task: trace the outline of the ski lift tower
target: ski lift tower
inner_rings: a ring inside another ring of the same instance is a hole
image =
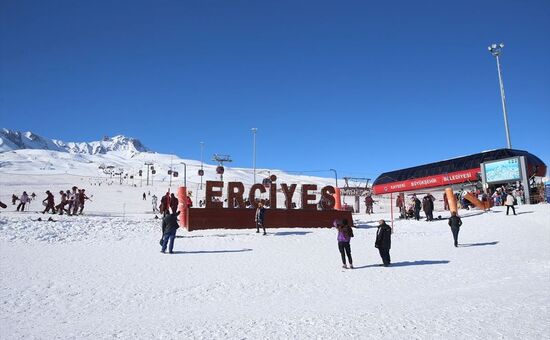
[[[217,162],[218,162],[218,166],[216,169],[216,173],[220,175],[220,180],[223,181],[224,166],[223,166],[225,162],[232,162],[231,156],[229,155],[215,154],[213,156],[213,160]]]
[[[368,195],[370,193],[370,189],[368,187],[369,182],[371,178],[347,177],[343,177],[345,183],[345,187],[341,189],[342,196],[355,196],[355,212],[360,212],[360,197]],[[350,186],[350,182],[352,182],[353,186]],[[363,187],[362,183],[365,183]]]

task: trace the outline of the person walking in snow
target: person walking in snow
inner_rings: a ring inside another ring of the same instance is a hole
[[[512,208],[513,214],[516,215],[514,204],[514,198],[512,194],[510,192],[506,197],[505,202],[506,208],[506,215],[510,214],[509,213],[509,209]]]
[[[179,216],[179,211],[172,212],[174,213],[167,214],[163,217],[161,226],[163,235],[162,240],[162,247],[161,252],[164,254],[168,245],[168,250],[171,255],[173,251],[174,242],[177,230],[179,227],[177,220],[178,214]]]
[[[373,213],[373,207],[374,201],[372,197],[373,196],[368,195],[367,197],[366,195],[364,202],[365,200],[366,209],[366,213],[369,214]]]
[[[415,193],[413,196],[414,212],[414,216],[417,221],[421,220],[420,219],[421,202],[417,197]]]
[[[342,267],[346,269],[348,268],[346,261],[346,255],[349,262],[349,268],[353,270],[353,259],[352,261],[350,242],[351,238],[354,237],[353,231],[351,227],[348,223],[348,219],[343,219],[342,221],[336,220],[332,224],[337,228],[338,232],[337,240],[338,242],[338,248],[340,253],[343,266]]]
[[[64,211],[68,213],[70,212],[64,208],[68,204],[67,195],[64,191],[61,190],[59,193],[61,196],[61,202],[57,205],[56,206],[57,212],[58,210],[59,215],[63,215],[63,213]]]
[[[17,211],[21,211],[23,212],[25,208],[25,205],[30,202],[30,199],[25,190],[22,195],[19,198],[20,202],[16,209]]]
[[[263,228],[263,235],[266,235],[266,230],[264,224],[265,214],[265,210],[264,206],[262,202],[259,202],[255,213],[255,222],[257,230],[256,233],[259,233],[259,227]]]
[[[178,211],[178,207],[179,201],[177,197],[176,197],[174,193],[172,193],[170,194],[169,205],[172,213]]]
[[[448,221],[448,225],[451,227],[452,235],[453,233],[454,245],[456,247],[458,247],[458,236],[462,222],[460,218],[454,210],[451,214],[451,216]]]
[[[157,206],[158,202],[158,199],[156,195],[153,195],[152,198],[152,204],[153,212],[155,213],[159,211]]]
[[[426,221],[433,221],[433,211],[434,207],[433,200],[429,197],[432,195],[426,195],[423,199],[422,203],[424,212],[425,212],[426,216]]]
[[[41,213],[43,214],[50,211],[50,209],[52,213],[55,213],[56,212],[55,208],[54,197],[52,193],[48,190],[46,192],[47,196],[42,202],[46,204],[45,210]]]
[[[386,224],[384,220],[380,220],[376,236],[375,247],[378,248],[381,258],[383,262],[383,266],[388,267],[391,263],[390,254],[389,252],[391,248],[391,236],[392,230],[390,226]]]
[[[146,200],[146,196],[147,198],[145,191],[142,196],[142,199],[145,200]]]
[[[12,205],[15,205],[17,200],[19,200],[18,196],[14,194],[12,194]]]
[[[90,199],[85,193],[85,189],[80,189],[79,191],[78,189],[78,194],[77,199],[79,203],[79,208],[80,206],[78,213],[80,216],[83,212],[84,207],[85,203],[85,200],[89,200]]]

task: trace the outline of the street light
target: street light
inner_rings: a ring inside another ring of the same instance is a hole
[[[489,52],[496,58],[498,74],[499,82],[500,86],[501,98],[503,112],[504,118],[505,128],[507,143],[507,148],[511,149],[512,148],[509,130],[507,115],[505,95],[503,82],[501,72],[500,55],[504,46],[503,42],[498,44],[491,44],[488,48]]]
[[[338,181],[337,176],[337,171],[334,169],[329,169],[329,170],[334,172],[336,185],[336,188],[338,188],[338,184],[337,179]]]
[[[184,186],[187,187],[186,182],[186,165],[184,162]]]
[[[201,149],[201,165],[200,178],[201,176],[200,190],[202,190],[203,186],[203,173],[204,175],[203,166],[203,156],[204,142],[201,141],[200,143]]]
[[[253,184],[257,183],[256,182],[256,134],[258,129],[256,128],[252,128],[251,130],[253,133]]]

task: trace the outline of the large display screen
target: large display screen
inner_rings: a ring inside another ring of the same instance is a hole
[[[518,157],[513,157],[515,158],[510,158],[487,163],[484,164],[486,182],[489,183],[501,182],[521,180],[521,175],[520,162]]]

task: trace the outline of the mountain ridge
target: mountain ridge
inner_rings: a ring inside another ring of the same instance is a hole
[[[2,128],[0,131],[0,153],[17,150],[28,149],[33,149],[66,152],[73,154],[82,154],[93,155],[104,154],[115,151],[127,152],[131,156],[143,152],[153,152],[143,145],[139,139],[134,138],[121,135],[117,135],[113,137],[104,137],[101,141],[83,142],[65,142],[61,140],[46,138],[30,131],[24,132]]]

